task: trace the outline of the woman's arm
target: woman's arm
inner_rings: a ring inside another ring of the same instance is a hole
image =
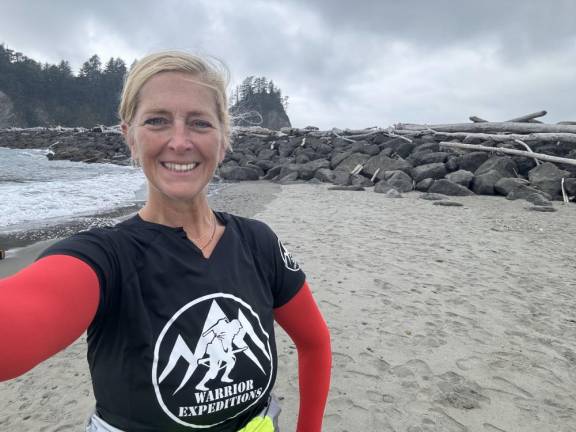
[[[310,291],[308,284],[305,282],[297,294],[286,304],[274,310],[274,315],[276,320],[292,339],[297,347],[299,371],[300,403],[297,432],[320,432],[330,383],[331,361],[331,351],[329,330],[318,308]]]
[[[94,270],[82,260],[67,255],[51,255],[39,260],[11,277],[0,280],[0,381],[11,379],[17,377],[66,347],[79,337],[88,327],[96,313],[100,295],[98,278]]]

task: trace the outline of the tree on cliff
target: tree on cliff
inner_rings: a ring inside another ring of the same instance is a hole
[[[68,62],[64,61],[57,65],[42,64],[31,59],[0,44],[0,91],[4,92],[12,103],[13,115],[12,124],[23,127],[44,126],[82,126],[89,127],[99,124],[112,125],[118,123],[116,112],[126,68],[124,61],[119,58],[111,58],[103,68],[99,57],[95,54],[83,64],[77,76],[74,75]]]
[[[288,102],[288,97],[283,97],[280,89],[275,86],[272,80],[268,81],[265,77],[259,77],[249,76],[238,86],[232,91],[230,102],[231,106],[230,111],[234,119],[234,124],[238,126],[261,126],[270,129],[278,129],[291,126],[290,121],[286,112]]]

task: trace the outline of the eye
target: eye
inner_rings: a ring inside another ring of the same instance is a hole
[[[204,130],[213,128],[213,126],[211,122],[204,120],[200,119],[196,119],[191,121],[189,123],[191,127],[197,130]]]
[[[160,127],[164,126],[168,124],[168,120],[166,118],[162,117],[154,117],[147,119],[144,121],[144,125],[146,125],[154,127]]]

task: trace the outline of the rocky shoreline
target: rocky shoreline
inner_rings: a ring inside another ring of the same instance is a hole
[[[507,149],[518,148],[518,135],[461,133],[436,131],[433,127],[415,127],[411,125],[397,125],[388,129],[338,130],[321,131],[312,126],[303,129],[285,128],[277,131],[256,127],[234,129],[232,141],[233,151],[228,153],[217,174],[225,181],[269,180],[284,184],[294,182],[323,182],[333,184],[336,189],[359,190],[374,186],[373,190],[393,198],[414,190],[443,196],[500,195],[512,200],[525,199],[532,203],[535,210],[553,211],[552,200],[574,201],[576,194],[576,164],[543,162],[532,157],[503,154]],[[49,159],[66,159],[75,161],[129,164],[129,153],[118,128],[97,127],[92,129],[46,128],[0,130],[0,146],[14,148],[49,148]],[[535,140],[532,132],[529,151],[536,153],[544,153],[569,162],[576,159],[575,134],[563,132],[552,142],[547,135]],[[451,147],[447,145],[461,142],[491,149],[479,151]],[[461,125],[463,131],[469,125]]]

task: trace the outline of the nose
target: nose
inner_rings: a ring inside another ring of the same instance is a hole
[[[172,133],[170,137],[169,146],[170,149],[176,152],[184,152],[189,150],[193,148],[192,135],[184,122],[180,121],[175,121],[172,129]]]

